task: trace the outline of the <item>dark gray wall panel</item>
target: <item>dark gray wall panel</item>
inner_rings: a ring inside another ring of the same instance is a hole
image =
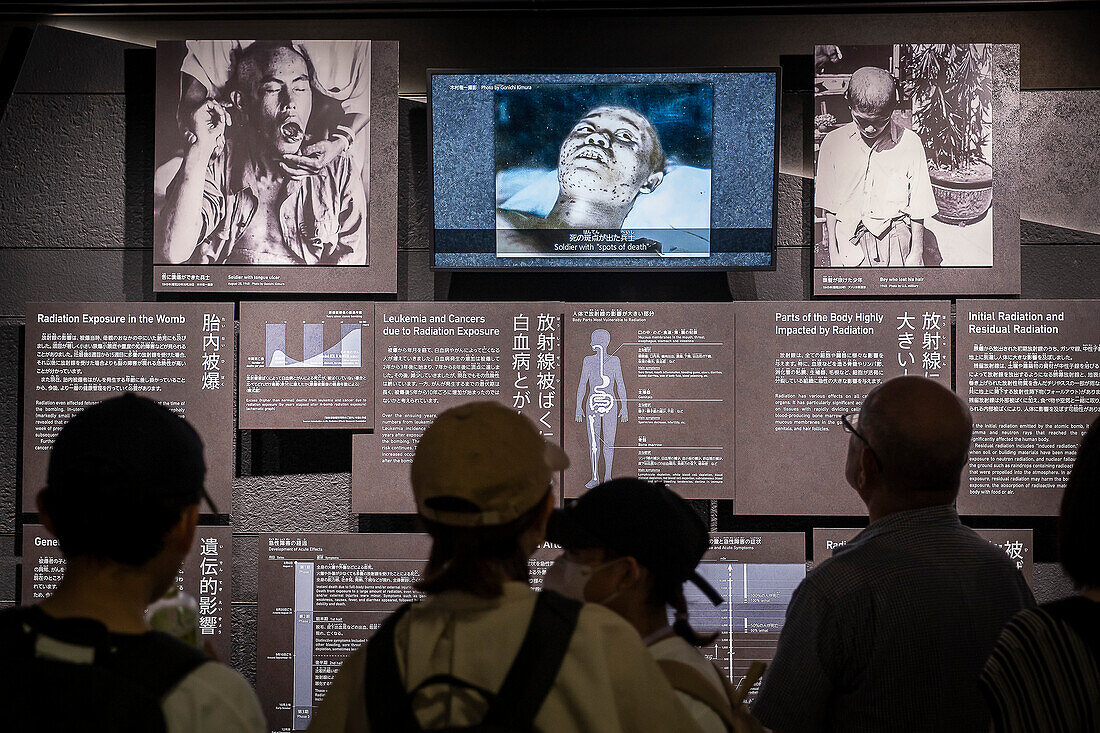
[[[777,251],[777,269],[773,271],[731,272],[727,274],[732,300],[762,300],[766,301],[789,300],[804,300],[810,297],[808,290],[812,265],[811,248],[780,247]]]
[[[231,610],[232,660],[225,660],[255,687],[256,681],[256,628],[258,609],[255,604],[239,604],[234,602]]]
[[[0,126],[0,168],[6,172],[0,179],[0,199],[6,203],[0,209],[0,247],[72,247],[77,248],[119,246],[124,245],[125,203],[124,193],[125,103],[123,95],[35,95],[13,95]]]
[[[1092,90],[1058,90],[1028,91],[1021,94],[1021,143],[1025,192],[1021,207],[1021,217],[1039,223],[1100,234],[1100,147],[1096,142],[1100,134],[1100,89]]]
[[[356,527],[350,518],[350,473],[242,477],[234,481],[233,504],[234,529],[244,532],[294,531],[299,532],[340,532],[355,531]]]
[[[0,403],[6,406],[0,415],[0,532],[8,533],[15,531],[16,491],[19,473],[17,459],[19,448],[20,396],[21,392],[19,356],[22,350],[20,330],[23,318],[13,319],[0,319]],[[6,546],[0,539],[0,555]]]
[[[430,253],[426,250],[410,250],[398,252],[399,275],[398,282],[398,299],[405,301],[428,301],[436,299],[436,275],[430,268]]]
[[[1092,233],[1024,220],[1021,220],[1021,244],[1100,244],[1100,234]]]
[[[1100,298],[1100,245],[1051,245],[1025,245],[1021,249],[1021,298],[1083,299],[1090,298]]]
[[[258,535],[253,533],[243,534],[233,533],[232,592],[234,602],[247,603],[257,603],[257,585],[258,551],[259,542]]]
[[[0,280],[7,285],[0,289],[0,317],[25,317],[25,303],[35,301],[89,301],[98,302],[151,300],[151,249],[72,249],[53,250],[36,248],[32,249],[0,249]]]
[[[101,37],[47,26],[37,26],[23,65],[15,91],[21,93],[89,93],[122,92],[124,88],[124,51],[135,46]]]
[[[777,201],[778,229],[778,247],[795,247],[808,246],[812,239],[813,207],[813,179],[780,172],[778,183]]]
[[[432,223],[432,204],[428,153],[426,103],[403,99],[399,103],[399,161],[397,244],[399,249],[425,249],[429,247],[429,236]]]

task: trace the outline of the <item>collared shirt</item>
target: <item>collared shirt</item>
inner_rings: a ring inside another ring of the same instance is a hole
[[[537,731],[609,733],[699,731],[632,626],[608,608],[585,603],[555,681],[534,722]],[[488,599],[457,591],[438,593],[411,607],[394,629],[398,668],[407,689],[413,689],[431,676],[445,673],[487,690],[498,690],[520,647],[538,595],[524,583],[507,582],[500,598]],[[360,733],[368,730],[364,695],[366,644],[344,661],[320,706],[314,710],[309,731]],[[488,707],[478,695],[460,687],[428,685],[413,700],[413,711],[423,729],[469,725],[480,721]]]
[[[828,133],[821,143],[815,180],[815,206],[836,215],[838,222],[838,242],[848,242],[860,222],[876,237],[881,236],[891,221],[903,216],[922,221],[938,212],[931,185],[923,143],[916,134],[891,120],[886,131],[870,147],[865,143],[857,125],[853,122]]]
[[[952,506],[943,505],[891,514],[876,521],[807,575],[792,596],[776,653],[751,710],[764,725],[777,731],[987,731],[988,715],[978,685],[978,676],[1003,626],[1018,610],[1034,606],[1034,599],[1021,573],[1003,552],[961,524]]]
[[[237,248],[239,237],[256,214],[260,202],[250,186],[255,180],[255,166],[246,155],[234,155],[232,145],[227,142],[222,152],[212,157],[207,169],[201,212],[202,220],[198,248],[189,262],[197,264],[279,264],[366,265],[366,234],[364,228],[365,197],[359,171],[351,156],[344,152],[317,174],[298,180],[288,178],[285,183],[285,195],[278,207],[279,226],[285,251],[281,257],[265,253],[261,259]]]
[[[643,640],[654,659],[676,661],[694,668],[707,678],[721,697],[725,698],[728,694],[716,667],[695,647],[669,629],[662,632],[672,632],[654,640],[648,638]],[[677,690],[677,695],[700,729],[707,733],[725,733],[727,728],[720,716],[708,705],[686,693]]]

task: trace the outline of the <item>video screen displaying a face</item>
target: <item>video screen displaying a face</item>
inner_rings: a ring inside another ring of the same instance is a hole
[[[611,74],[541,74],[507,75],[430,72],[434,195],[434,266],[446,269],[688,267],[714,269],[774,267],[777,70]]]

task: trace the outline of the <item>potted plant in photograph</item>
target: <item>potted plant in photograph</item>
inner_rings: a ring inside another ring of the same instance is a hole
[[[992,114],[992,48],[990,44],[906,44],[901,46],[902,87],[913,101],[913,127],[924,142],[933,189],[939,210],[936,218],[951,224],[965,224],[981,220],[991,206],[993,194],[991,162],[986,157]]]

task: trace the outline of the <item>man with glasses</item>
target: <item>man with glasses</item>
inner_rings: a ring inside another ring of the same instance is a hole
[[[55,592],[36,606],[9,609],[0,615],[0,658],[5,660],[0,696],[16,730],[80,730],[267,731],[255,693],[241,675],[173,637],[146,629],[144,609],[169,589],[193,543],[201,500],[209,501],[203,486],[206,470],[201,439],[186,421],[154,401],[128,393],[85,408],[62,428],[51,449],[46,487],[37,494],[38,508],[43,523],[56,536],[67,566]]]
[[[845,476],[867,507],[870,525],[807,575],[793,595],[774,659],[752,710],[758,719],[775,732],[833,730],[856,731],[987,731],[990,722],[978,686],[978,676],[1002,627],[1017,611],[1035,604],[1022,575],[1004,553],[961,524],[953,505],[967,458],[973,421],[966,406],[952,391],[927,378],[905,375],[886,382],[869,392],[859,413],[838,418],[849,434]]]
[[[827,235],[832,266],[923,267],[924,220],[938,212],[932,190],[923,143],[916,133],[901,126],[892,116],[900,104],[896,80],[886,70],[875,67],[863,67],[852,73],[846,95],[853,121],[827,134],[821,143],[815,180],[815,206],[825,212]]]

